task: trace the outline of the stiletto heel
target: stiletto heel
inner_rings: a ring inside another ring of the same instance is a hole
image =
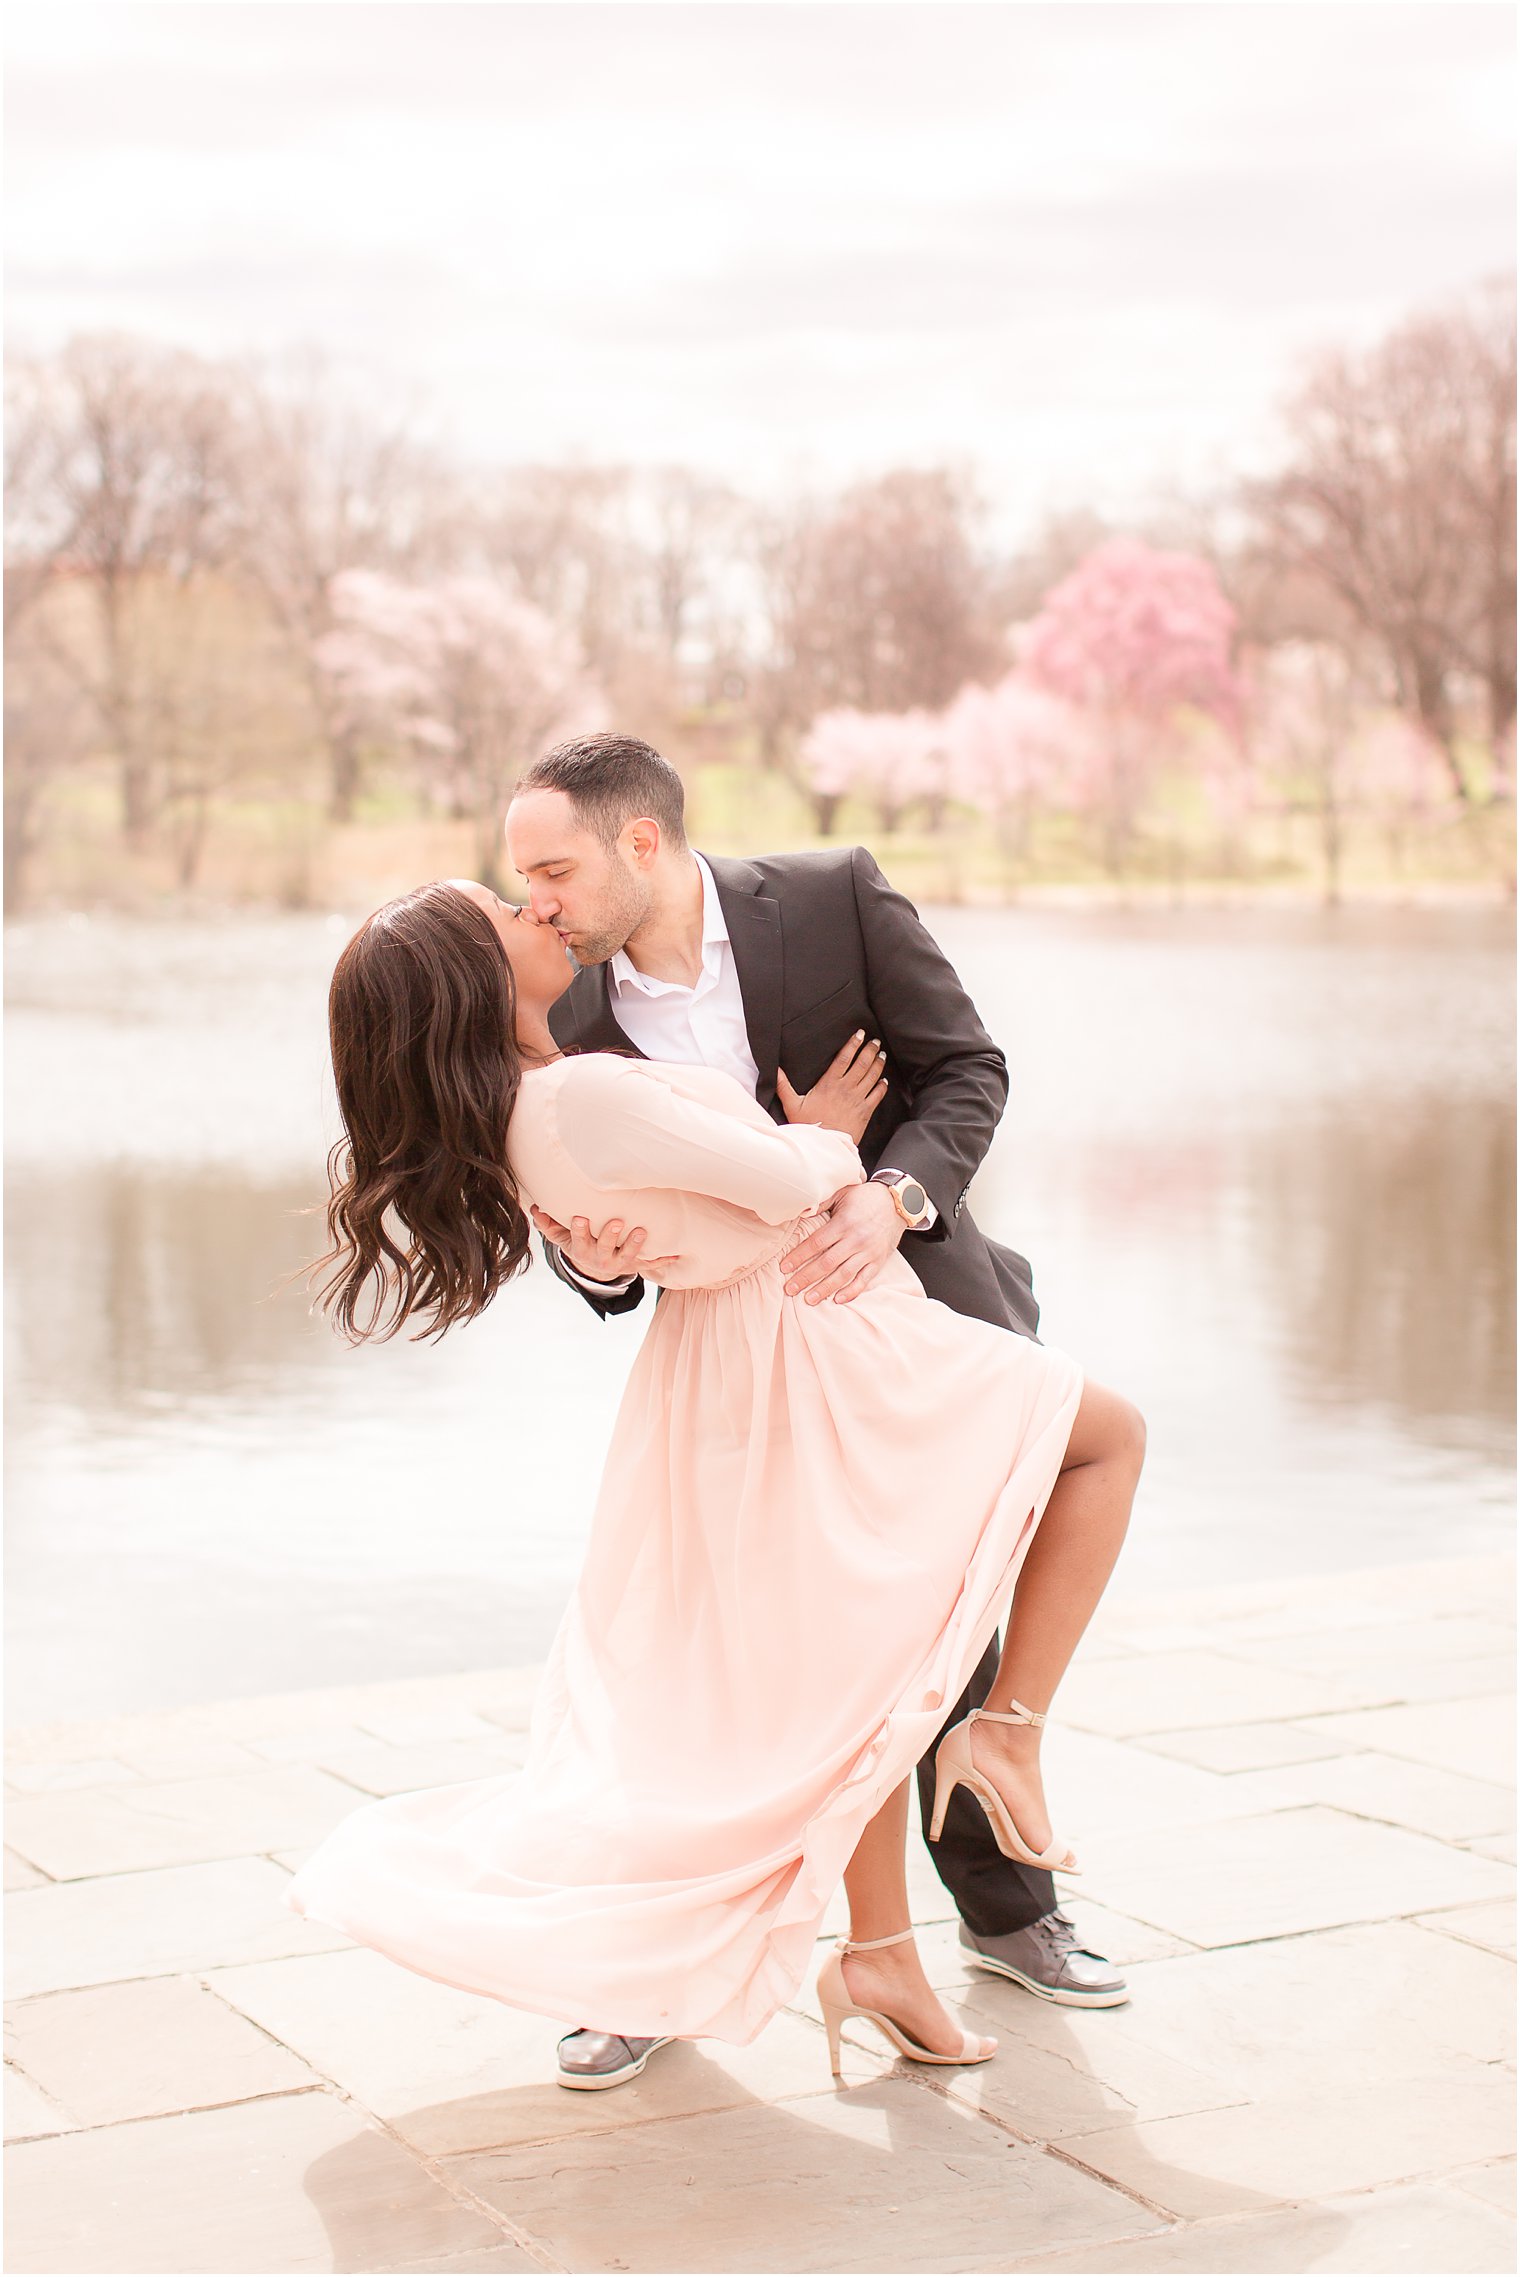
[[[825,2005],[823,2011],[832,2073],[836,2077],[842,2077],[840,2029],[843,2018],[843,2012]]]
[[[936,1783],[929,1839],[939,1840],[948,1806],[957,1785],[964,1785],[985,1810],[999,1849],[1009,1858],[1042,1869],[1076,1875],[1081,1870],[1068,1846],[1055,1835],[1044,1851],[1036,1851],[1022,1838],[997,1787],[975,1767],[971,1749],[971,1726],[978,1720],[1017,1725],[1043,1726],[1047,1720],[1044,1712],[1035,1713],[1014,1701],[1011,1713],[974,1708],[963,1721],[945,1734],[935,1753]]]
[[[817,1990],[828,2040],[832,2075],[842,2077],[841,2050],[841,2026],[847,2018],[858,2017],[873,2024],[902,2055],[915,2062],[946,2066],[975,2064],[991,2060],[998,2042],[963,2031],[961,2052],[947,2055],[927,2050],[884,2012],[859,2005],[851,1998],[843,1976],[842,1961],[848,1954],[879,1949],[911,1941],[916,1933],[910,1928],[888,1937],[869,1941],[840,1940],[819,1971]]]

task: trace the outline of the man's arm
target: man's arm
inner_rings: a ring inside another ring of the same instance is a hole
[[[635,1274],[611,1281],[600,1282],[579,1275],[549,1236],[540,1234],[543,1252],[552,1272],[587,1302],[602,1319],[637,1309],[642,1300],[646,1284],[641,1275]]]
[[[935,1225],[905,1238],[929,1241],[947,1239],[971,1181],[988,1150],[1009,1094],[1007,1062],[982,1024],[959,978],[907,899],[890,885],[866,848],[854,850],[852,874],[867,962],[867,986],[888,1052],[888,1071],[907,1092],[909,1115],[888,1140],[881,1166],[906,1171],[923,1185],[937,1211]]]

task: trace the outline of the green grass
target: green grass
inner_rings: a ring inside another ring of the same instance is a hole
[[[842,800],[830,836],[820,836],[812,803],[785,774],[750,763],[707,762],[688,770],[688,825],[694,842],[716,853],[738,854],[866,843],[905,892],[924,901],[994,903],[1052,891],[1182,898],[1192,893],[1319,893],[1325,876],[1320,831],[1312,812],[1258,814],[1227,847],[1205,802],[1190,783],[1169,784],[1139,833],[1120,881],[1107,875],[1091,828],[1078,816],[1053,810],[1035,816],[1024,858],[1010,858],[987,820],[968,808],[950,807],[937,831],[915,810],[890,834],[867,801]],[[224,801],[212,817],[201,875],[188,897],[179,891],[168,844],[133,855],[121,845],[115,776],[104,766],[73,774],[53,794],[44,843],[23,888],[22,900],[54,904],[356,906],[428,874],[470,873],[476,860],[472,825],[421,813],[414,788],[401,775],[373,774],[352,824],[335,830],[319,797],[289,793]],[[1397,844],[1370,818],[1356,818],[1347,828],[1340,889],[1348,897],[1432,891],[1513,892],[1513,809],[1492,803],[1449,809]]]

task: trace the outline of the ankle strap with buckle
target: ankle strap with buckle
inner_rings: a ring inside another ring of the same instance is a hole
[[[916,1932],[911,1926],[904,1930],[884,1938],[866,1941],[849,1939],[846,1935],[838,1941],[838,1950],[841,1955],[894,1946],[914,1940]]]
[[[971,1711],[968,1721],[984,1720],[1007,1724],[1039,1727],[1044,1726],[1047,1720],[1047,1712],[1033,1712],[1014,1700],[1010,1712],[994,1711],[978,1707]]]

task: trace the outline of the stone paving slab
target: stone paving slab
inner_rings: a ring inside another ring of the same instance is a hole
[[[1513,1787],[1515,1775],[1515,1721],[1513,1697],[1487,1696],[1427,1704],[1389,1706],[1326,1716],[1318,1720],[1323,1733],[1395,1757]]]
[[[13,1890],[44,1886],[50,1878],[8,1849],[4,1853],[4,1888],[7,1893]]]
[[[5,1788],[19,1794],[52,1793],[78,1788],[91,1788],[118,1783],[133,1784],[142,1775],[126,1762],[110,1758],[96,1758],[75,1762],[18,1762],[6,1764]],[[250,1756],[245,1767],[254,1768],[254,1762]]]
[[[7,2144],[75,2131],[78,2123],[45,2095],[28,2076],[7,2060],[5,2067],[4,2098],[4,2135]]]
[[[1062,1724],[1127,1739],[1149,1732],[1256,1722],[1278,1715],[1297,1718],[1384,1704],[1389,1696],[1374,1685],[1368,1690],[1349,1677],[1341,1682],[1210,1651],[1193,1650],[1141,1655],[1120,1661],[1075,1665],[1062,1688]]]
[[[242,2101],[320,2084],[306,2062],[252,2024],[194,1978],[170,1976],[53,1993],[8,2005],[5,2032],[6,2055],[78,2125],[95,2126]]]
[[[489,1745],[455,1738],[392,1745],[369,1737],[348,1748],[324,1748],[316,1759],[320,1770],[372,1797],[382,1797],[465,1781],[475,1781],[512,1772],[523,1760],[526,1743],[520,1736],[509,1737],[498,1730],[492,1733]]]
[[[616,2094],[568,2093],[553,2083],[554,2044],[564,2025],[402,1972],[377,1954],[351,1949],[307,1958],[211,1972],[207,1980],[224,2000],[285,2047],[296,2048],[313,2067],[426,2155],[458,2152],[543,2139],[562,2144],[568,2137],[744,2103],[830,2092],[831,2083],[824,2041],[794,2015],[783,2012],[749,2048],[710,2041],[680,2048]]]
[[[12,1735],[6,1773],[8,2268],[21,2271],[612,2270],[1482,2271],[1513,2268],[1513,1707],[1491,1688],[1508,1672],[1512,1580],[1504,1561],[1466,1559],[1106,1608],[1049,1733],[1048,1778],[1086,1871],[1060,1886],[1084,1939],[1126,1968],[1132,1999],[1112,2012],[1058,2008],[969,1965],[927,1846],[910,1837],[908,1889],[927,1970],[953,2009],[1001,2039],[986,2067],[915,2071],[865,2027],[847,2028],[844,2088],[832,2082],[810,1981],[749,2049],[708,2041],[664,2051],[627,2089],[572,2097],[551,2083],[556,2020],[530,2016],[414,1976],[285,1911],[279,1891],[324,1828],[370,1797],[510,1771],[524,1747],[536,1673],[523,1669],[335,1688]]]
[[[1452,2177],[1453,2184],[1513,2217],[1516,2212],[1516,2157],[1512,2156],[1466,2170]]]
[[[1309,1725],[1271,1722],[1145,1734],[1141,1743],[1145,1752],[1158,1753],[1215,1773],[1240,1773],[1332,1759],[1356,1753],[1355,1744]]]
[[[1114,2076],[1105,2024],[1122,2040],[1208,2074],[1232,2090],[1218,2104],[1291,2096],[1306,2085],[1383,2083],[1513,2063],[1512,1970],[1500,1957],[1400,1921],[1385,1923],[1236,1947],[1142,1965],[1129,1973],[1133,1998],[1121,2012],[1085,2011],[1020,2002],[1017,1990],[979,1972],[979,1987],[967,1996],[983,2014],[1017,2020],[1021,2048],[1036,2040],[1081,2068]]]
[[[128,1786],[19,1797],[6,1807],[9,1842],[31,1863],[56,1880],[73,1880],[155,1867],[196,1864],[223,1857],[239,1858],[293,1846],[312,1847],[355,1808],[355,1788],[317,1768],[293,1763],[213,1776],[199,1773],[170,1781],[142,1780]]]
[[[1514,1960],[1516,1953],[1515,1911],[1513,1900],[1496,1904],[1466,1907],[1420,1917],[1422,1925]]]
[[[319,2089],[179,2116],[144,2120],[16,2146],[9,2152],[6,2200],[7,2266],[11,2271],[170,2272],[383,2271],[409,2260],[505,2242],[500,2225],[461,2201],[394,2140],[335,2094]]]
[[[1002,2265],[1019,2271],[1149,2277],[1235,2277],[1235,2273],[1262,2273],[1262,2277],[1299,2277],[1306,2271],[1348,2273],[1348,2277],[1367,2277],[1368,2272],[1411,2272],[1417,2277],[1446,2277],[1446,2273],[1513,2273],[1514,2233],[1510,2222],[1480,2206],[1477,2217],[1458,2186],[1416,2184],[1327,2199],[1320,2204],[1195,2223],[1116,2246],[1069,2251]]]
[[[1195,2219],[1276,2203],[1309,2201],[1403,2179],[1439,2176],[1455,2168],[1504,2156],[1515,2141],[1514,2079],[1474,2064],[1461,2074],[1449,2067],[1426,2078],[1405,2077],[1396,2094],[1381,2080],[1321,2088],[1308,2077],[1292,2093],[1161,2120],[1140,2119],[1106,2131],[1085,2134],[1074,2148],[1086,2167],[1174,2215]]]
[[[221,1861],[39,1887],[11,1894],[7,1904],[7,1990],[13,1997],[207,1968],[220,1963],[329,1949],[345,1942],[338,1933],[296,1918],[279,1901],[286,1874],[269,1860],[258,1858]]]
[[[1117,1834],[1083,1842],[1084,1872],[1113,1907],[1204,1946],[1232,1944],[1495,1898],[1512,1887],[1512,1870],[1453,1846],[1317,1805],[1221,1822],[1202,1833]]]
[[[958,2109],[913,2079],[891,2078],[805,2101],[756,2105],[449,2162],[482,2200],[523,2223],[567,2270],[673,2272],[997,2269],[1022,2250],[1145,2235],[1161,2223],[1124,2193]]]
[[[1281,1795],[1295,1802],[1330,1804],[1359,1817],[1375,1819],[1453,1843],[1499,1834],[1513,1825],[1513,1795],[1508,1787],[1447,1770],[1369,1752],[1300,1763],[1273,1773]]]

